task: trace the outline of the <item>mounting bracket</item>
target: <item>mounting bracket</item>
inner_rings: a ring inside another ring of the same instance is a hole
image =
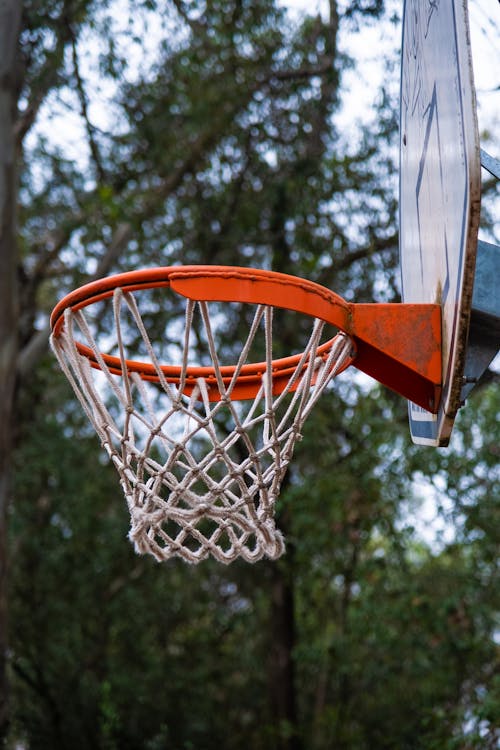
[[[500,268],[500,247],[480,240],[478,243],[471,315],[466,360],[464,371],[464,384],[462,388],[461,397],[464,402],[500,349],[500,286],[499,282]]]

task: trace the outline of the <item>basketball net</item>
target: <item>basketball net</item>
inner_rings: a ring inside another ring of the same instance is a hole
[[[52,349],[119,475],[132,520],[129,536],[138,553],[151,553],[159,562],[177,556],[194,564],[210,556],[225,564],[240,557],[252,563],[265,556],[276,560],[284,551],[284,538],[275,525],[275,502],[305,420],[331,379],[351,362],[354,355],[352,339],[340,332],[326,346],[320,344],[324,322],[313,318],[311,335],[303,352],[291,369],[288,383],[277,393],[273,380],[273,307],[257,304],[253,321],[231,378],[224,377],[216,350],[214,331],[206,302],[186,300],[184,355],[176,383],[170,382],[156,355],[132,293],[117,288],[112,295],[121,370],[119,378],[100,351],[84,310],[66,309],[61,333],[51,338]],[[251,400],[232,401],[231,394],[247,362],[255,337],[263,332],[265,343],[265,360],[259,390]],[[192,330],[194,313],[202,320],[211,363],[211,380],[198,376],[189,386],[188,352],[195,336]],[[155,372],[154,384],[129,369],[124,340],[133,320]],[[76,346],[83,340],[92,352],[93,367]],[[213,387],[219,390],[214,401]]]

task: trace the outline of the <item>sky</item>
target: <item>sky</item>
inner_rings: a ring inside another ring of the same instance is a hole
[[[340,50],[355,60],[355,69],[344,71],[342,105],[335,118],[335,124],[347,149],[361,137],[362,126],[374,120],[376,99],[379,95],[379,84],[383,81],[396,106],[399,95],[399,74],[398,57],[401,44],[401,23],[375,21],[361,32],[343,30],[339,42]],[[500,158],[499,138],[495,138],[495,134],[500,132],[500,91],[499,86],[500,56],[500,4],[495,0],[469,0],[469,13],[480,132],[494,135],[490,141],[483,137],[481,145],[491,154]],[[67,158],[81,161],[88,158],[84,128],[75,92],[65,91],[50,99],[42,110],[42,115],[28,142],[34,142],[38,135],[43,135],[52,144],[57,137],[57,145]],[[90,94],[88,109],[90,120],[94,126],[103,130],[116,129],[119,113],[112,103],[115,85],[110,78],[105,80],[96,73],[96,44],[90,33],[79,46],[81,72],[89,87]],[[117,12],[113,22],[117,50],[127,48],[128,63],[132,62],[137,75],[154,63],[157,45],[165,30],[137,26],[131,29],[128,23],[128,0],[114,0],[113,5],[118,8],[123,4],[124,13]],[[316,12],[325,16],[328,12],[328,0],[277,0],[292,13]],[[386,0],[388,18],[393,14],[401,16],[403,0]],[[140,17],[138,13],[133,23],[140,24]],[[349,0],[338,0],[342,4],[349,5]],[[136,41],[130,44],[135,33]]]
[[[499,124],[500,116],[499,98],[500,94],[500,4],[495,0],[469,0],[469,19],[474,72],[478,109],[478,117],[480,130],[490,129],[494,123]],[[346,110],[368,114],[373,106],[373,101],[366,95],[368,90],[376,90],[375,84],[379,82],[387,75],[384,66],[385,60],[398,54],[401,46],[401,24],[394,24],[376,22],[361,33],[352,32],[343,36],[341,48],[350,54],[357,61],[357,69],[346,75],[344,86],[349,92],[345,106]],[[282,4],[298,13],[314,8],[322,14],[328,14],[328,2],[324,0],[316,0],[312,3],[305,0],[282,0]],[[387,0],[389,15],[393,12],[401,16],[403,4],[402,0]],[[393,86],[399,86],[399,70],[394,70]],[[343,4],[350,4],[345,0]]]

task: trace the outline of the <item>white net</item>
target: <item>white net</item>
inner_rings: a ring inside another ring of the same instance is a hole
[[[353,358],[353,343],[343,332],[335,336],[328,347],[320,349],[324,323],[314,319],[309,340],[290,373],[287,386],[277,396],[273,391],[273,307],[258,305],[232,377],[224,377],[216,349],[214,330],[206,303],[187,300],[184,352],[177,383],[170,382],[154,351],[133,294],[117,289],[112,297],[121,376],[114,375],[98,347],[84,310],[66,310],[62,330],[51,338],[52,346],[61,366],[119,474],[131,517],[130,537],[138,553],[150,553],[160,562],[176,555],[194,564],[210,556],[226,564],[240,557],[252,563],[266,556],[274,560],[284,552],[284,538],[275,525],[275,502],[306,417],[331,379]],[[251,400],[233,401],[230,396],[245,367],[258,332],[264,337],[265,363],[256,395]],[[192,348],[194,311],[204,325],[204,338],[211,362],[212,381],[197,376],[188,396],[183,392],[190,377],[187,352]],[[128,334],[132,320],[154,370],[154,384],[127,368],[126,326]],[[89,347],[89,356],[81,356],[76,341]],[[214,402],[212,388],[219,390]]]

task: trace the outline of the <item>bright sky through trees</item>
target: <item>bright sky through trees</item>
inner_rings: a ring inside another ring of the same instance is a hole
[[[400,0],[390,0],[384,22],[375,21],[360,33],[355,29],[344,29],[340,38],[340,51],[354,60],[352,68],[343,72],[343,97],[342,110],[335,117],[348,149],[360,134],[360,124],[372,121],[380,84],[383,80],[387,91],[396,103],[399,96],[399,52],[401,41],[401,28],[400,19],[402,4]],[[469,5],[470,25],[480,131],[491,134],[498,130],[499,120],[498,110],[500,57],[500,6],[488,0],[470,0]],[[86,141],[76,91],[64,90],[48,98],[35,132],[42,135],[63,150],[68,158],[83,159],[82,143]],[[164,35],[164,30],[155,28],[146,15],[138,15],[133,20],[134,26],[130,26],[129,13],[119,11],[125,0],[116,0],[113,5],[114,42],[118,51],[122,47],[127,49],[127,74],[129,78],[135,72],[142,75],[154,68],[159,42]],[[116,127],[116,113],[112,103],[118,82],[108,75],[105,79],[98,71],[98,56],[104,52],[98,37],[89,30],[87,36],[79,42],[78,51],[82,76],[85,80],[89,97],[88,115],[93,125],[104,130],[112,124]],[[293,14],[311,11],[311,4],[302,0],[282,0],[281,4]],[[317,13],[327,14],[327,3],[323,0],[316,0]],[[180,32],[173,18],[170,32],[173,36]]]

